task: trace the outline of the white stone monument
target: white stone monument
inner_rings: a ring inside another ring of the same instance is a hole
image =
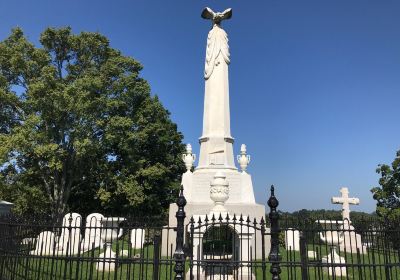
[[[145,229],[137,228],[131,230],[130,240],[132,249],[142,249],[145,241]]]
[[[353,198],[349,197],[349,190],[345,187],[340,188],[341,197],[332,197],[331,201],[334,204],[342,204],[342,215],[343,223],[344,239],[340,246],[340,251],[344,252],[356,254],[358,249],[360,253],[367,254],[366,248],[363,244],[361,239],[361,235],[356,233],[354,228],[351,224],[350,215],[350,205],[359,205],[360,201],[359,198]]]
[[[285,232],[285,247],[287,251],[300,251],[300,231],[292,228],[288,228]]]
[[[209,219],[217,218],[221,217],[233,231],[237,241],[231,245],[235,244],[233,251],[236,251],[238,260],[242,263],[248,263],[252,259],[250,247],[254,239],[255,229],[233,221],[233,216],[225,207],[225,203],[229,198],[229,185],[223,172],[219,171],[215,174],[208,193],[214,205],[208,215],[194,215],[193,218],[194,223],[191,226],[195,227],[192,246],[193,252],[193,275],[199,275],[201,279],[236,279],[235,275],[241,277],[238,279],[256,279],[256,277],[250,268],[244,265],[239,268],[231,274],[222,274],[218,265],[207,272],[207,266],[201,266],[201,261],[205,259],[225,259],[225,261],[233,258],[233,254],[219,255],[215,252],[211,255],[206,255],[204,249],[203,238],[207,232],[213,228],[222,226],[217,222],[208,224],[203,223]],[[185,279],[190,279],[190,271],[188,271]],[[241,218],[246,221],[248,217],[245,216]]]
[[[214,204],[209,194],[211,182],[217,172],[223,172],[229,185],[229,199],[225,202],[225,207],[229,213],[238,215],[242,214],[258,220],[265,216],[265,206],[255,202],[251,175],[246,172],[250,159],[243,144],[238,162],[242,169],[242,173],[238,171],[234,161],[233,144],[235,139],[231,136],[230,123],[229,94],[229,71],[230,57],[227,34],[221,27],[222,20],[231,18],[232,10],[228,9],[221,13],[216,13],[206,7],[201,16],[212,21],[212,27],[208,34],[205,63],[204,79],[205,83],[203,129],[202,135],[199,139],[200,145],[199,162],[192,173],[192,168],[196,157],[192,152],[192,148],[189,144],[183,157],[187,170],[182,177],[182,183],[187,204],[185,208],[187,224],[192,216],[209,214]],[[170,226],[176,226],[175,214],[178,208],[174,202],[169,208],[169,220]],[[261,244],[253,245],[261,254]],[[173,235],[168,240],[174,240]],[[257,242],[261,240],[261,238],[256,238]]]
[[[51,255],[55,254],[55,235],[53,232],[49,231],[42,231],[38,236],[36,240],[36,245],[34,250],[30,251],[30,254],[35,255],[42,256]]]
[[[341,197],[332,197],[331,201],[332,201],[333,204],[341,204],[342,206],[342,216],[343,220],[347,220],[350,221],[350,205],[359,205],[360,201],[358,198],[350,198],[349,196],[349,192],[348,188],[344,187],[340,188]]]
[[[321,240],[327,244],[330,248],[328,255],[322,258],[322,262],[328,266],[323,268],[327,270],[329,275],[336,277],[345,277],[347,274],[347,269],[346,265],[345,258],[341,256],[337,252],[337,247],[343,243],[344,237],[344,233],[342,229],[343,223],[342,221],[322,220],[317,220],[316,223],[318,223],[323,229],[319,234]]]
[[[81,237],[80,230],[82,219],[81,215],[74,213],[68,213],[63,217],[61,232],[60,236],[56,236],[54,232],[48,231],[41,232],[36,239],[36,244],[35,249],[30,252],[31,254],[36,255],[74,255],[79,253],[81,241]]]
[[[116,253],[112,249],[112,243],[117,241],[119,237],[119,224],[127,219],[119,217],[107,217],[101,220],[102,228],[101,236],[102,240],[105,245],[104,251],[98,257],[99,261],[96,264],[96,269],[99,271],[114,271],[116,267]]]
[[[81,244],[81,252],[85,252],[102,246],[101,235],[101,220],[105,218],[102,214],[96,213],[91,213],[93,214],[89,214],[86,218],[86,226],[85,230],[84,237]]]
[[[77,213],[67,213],[63,219],[61,233],[59,237],[58,241],[56,245],[56,250],[58,255],[73,255],[78,254],[80,249],[81,239],[81,229],[80,229],[82,221],[82,216]]]

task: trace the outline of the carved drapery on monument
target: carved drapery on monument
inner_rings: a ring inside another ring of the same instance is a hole
[[[208,32],[204,74],[205,82],[205,94],[203,124],[203,133],[200,139],[201,148],[198,168],[224,168],[235,169],[232,144],[233,140],[230,130],[229,90],[228,69],[230,58],[227,32],[222,29],[221,24],[222,20],[229,19],[232,15],[232,10],[228,9],[221,13],[216,13],[207,7],[202,14],[203,18],[212,20],[212,29]]]
[[[207,44],[205,66],[204,78],[207,80],[213,72],[214,66],[218,66],[220,62],[217,59],[221,54],[226,64],[230,64],[230,57],[227,33],[221,28],[220,24],[222,19],[229,19],[232,15],[232,10],[228,9],[222,13],[214,13],[210,8],[205,8],[201,16],[206,19],[212,19],[213,23],[213,27],[209,32],[207,40]]]

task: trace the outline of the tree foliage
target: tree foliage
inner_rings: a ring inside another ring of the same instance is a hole
[[[338,210],[330,210],[320,209],[316,210],[300,209],[302,210],[291,212],[293,213],[285,212],[281,212],[282,217],[291,219],[299,222],[308,220],[313,223],[318,220],[342,220],[342,211]],[[350,211],[350,218],[353,223],[360,220],[372,219],[376,216],[375,213],[369,213],[354,211]]]
[[[69,210],[84,212],[99,211],[118,214],[130,211],[160,214],[172,200],[172,192],[179,184],[179,175],[184,169],[179,156],[183,150],[181,134],[156,96],[151,96],[149,84],[139,75],[142,65],[132,58],[125,56],[111,47],[107,38],[98,33],[83,32],[77,35],[71,33],[71,28],[48,28],[40,36],[41,47],[35,47],[24,35],[21,29],[15,29],[9,37],[0,43],[0,198],[16,203],[16,211],[21,213],[29,211],[40,212],[50,208],[52,215],[58,216]]]
[[[376,211],[378,215],[386,219],[396,221],[400,221],[400,149],[396,154],[395,158],[391,165],[391,166],[384,164],[379,165],[376,172],[382,176],[379,180],[379,187],[372,188],[373,197],[377,202]]]

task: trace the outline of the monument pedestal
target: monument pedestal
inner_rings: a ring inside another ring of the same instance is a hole
[[[203,239],[212,226],[203,223],[206,219],[206,215],[197,215],[193,216],[194,221],[203,221],[191,224],[195,230],[193,238],[193,274],[199,279],[244,279],[248,280],[256,278],[251,269],[246,265],[240,267],[234,268],[229,273],[227,268],[217,263],[221,260],[239,262],[245,264],[247,264],[253,257],[250,249],[252,240],[254,240],[256,230],[252,227],[246,227],[233,220],[233,215],[229,213],[229,217],[224,220],[235,233],[233,237],[236,241],[231,244],[235,247],[230,254],[219,255],[217,254],[205,255]],[[222,216],[228,217],[228,212],[219,213],[213,211],[207,215],[208,217],[213,216],[217,217]],[[186,275],[186,279],[190,279],[190,270]],[[221,226],[219,223],[215,223],[215,227]],[[205,261],[209,262],[207,265],[201,264]],[[243,215],[243,220],[246,221],[247,217]],[[217,261],[216,265],[212,265],[214,260]]]
[[[265,205],[248,203],[246,204],[241,203],[226,203],[224,206],[229,213],[229,217],[232,218],[235,214],[238,220],[241,215],[248,217],[253,222],[255,218],[258,224],[263,216],[265,220]],[[214,206],[213,202],[207,203],[190,203],[189,201],[185,207],[186,216],[185,221],[186,228],[185,229],[186,234],[190,230],[188,227],[190,218],[195,216],[208,215]],[[166,257],[172,248],[173,253],[175,249],[175,244],[176,232],[171,230],[168,233],[165,230],[162,237],[162,255]],[[262,244],[261,233],[258,229],[255,233],[256,237],[252,240],[250,244],[252,248],[256,248],[256,253],[257,258],[261,258],[262,250]],[[169,213],[169,226],[172,227],[176,226],[176,220],[175,215],[178,209],[177,205],[174,203],[170,204]],[[267,256],[270,251],[270,235],[265,235],[265,252]],[[266,234],[271,230],[266,227]],[[226,216],[222,217],[225,221]],[[168,246],[165,245],[168,241]]]
[[[356,233],[355,228],[350,224],[348,220],[345,220],[343,225],[342,228],[344,237],[344,241],[340,245],[340,251],[344,253],[348,253],[355,254],[359,252],[359,253],[363,254],[367,254],[367,250],[366,246],[362,243],[361,235]]]
[[[187,201],[185,208],[186,217],[185,220],[185,225],[188,225],[191,217],[202,215],[209,215],[215,205],[210,196],[210,185],[216,173],[220,171],[226,176],[226,180],[229,184],[229,198],[224,205],[231,219],[235,214],[238,220],[240,215],[248,217],[253,224],[254,218],[258,224],[263,216],[265,220],[265,206],[255,202],[251,175],[244,171],[240,172],[234,169],[226,168],[212,168],[196,169],[194,172],[188,171],[182,175],[182,184],[184,188],[184,195]],[[163,235],[163,249],[162,253],[165,257],[172,247],[172,253],[175,249],[175,241],[176,233],[170,230],[167,234],[166,230]],[[251,245],[255,250],[256,257],[261,257],[262,247],[261,231],[256,231],[256,237],[251,241]],[[178,209],[176,204],[174,203],[169,206],[169,226],[172,227],[176,226],[176,219],[175,214]],[[265,235],[265,250],[268,255],[270,249],[270,235]],[[169,242],[168,246],[164,246],[166,242]],[[220,217],[214,217],[217,219]]]
[[[226,175],[226,179],[229,183],[229,199],[228,204],[255,204],[255,201],[251,176],[245,172],[240,172],[236,170],[220,168],[222,169],[196,169],[193,173],[189,171],[183,174],[182,180],[182,184],[184,187],[184,194],[188,203],[203,204],[211,204],[213,203],[210,197],[210,183],[217,171],[221,171]],[[237,210],[233,213],[237,214]]]

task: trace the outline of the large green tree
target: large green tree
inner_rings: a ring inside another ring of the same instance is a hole
[[[384,164],[379,165],[376,172],[380,174],[381,178],[379,180],[379,187],[372,188],[373,197],[377,202],[376,211],[378,215],[386,219],[394,221],[400,221],[400,149],[396,154],[395,158],[391,165],[391,166]]]
[[[161,214],[172,200],[174,191],[179,184],[179,176],[184,168],[179,157],[183,148],[181,134],[156,96],[151,96],[149,84],[139,75],[142,65],[132,58],[111,47],[107,38],[98,33],[83,32],[77,35],[71,33],[71,28],[48,28],[40,36],[41,47],[37,47],[27,40],[21,29],[16,28],[0,45],[0,199],[6,199],[16,203],[15,211],[22,213],[50,212],[56,217],[69,210],[87,213],[93,210],[118,214],[140,213]]]

